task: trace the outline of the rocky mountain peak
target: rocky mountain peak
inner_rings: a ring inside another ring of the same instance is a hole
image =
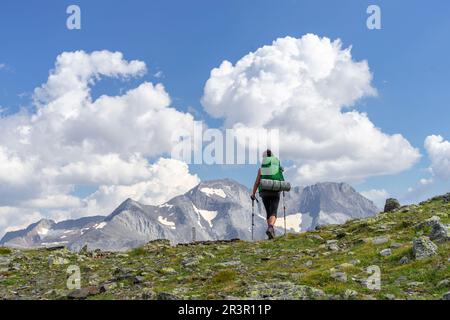
[[[109,216],[91,219],[85,218],[74,221],[67,221],[56,224],[52,221],[41,221],[32,226],[37,229],[31,237],[26,235],[27,232],[9,234],[3,238],[1,243],[19,245],[23,247],[54,243],[63,243],[73,250],[78,250],[86,245],[91,249],[124,251],[155,239],[166,239],[174,243],[186,243],[195,240],[213,240],[238,238],[246,240],[251,239],[251,202],[249,197],[250,189],[231,179],[217,179],[219,180],[204,181],[183,195],[178,196],[159,206],[145,205],[130,198],[121,203]],[[298,232],[314,229],[318,224],[342,223],[350,219],[371,216],[379,211],[370,201],[363,197],[347,184],[327,182],[304,187],[296,187],[286,194],[286,215],[288,232]],[[255,209],[255,239],[265,238],[266,219],[261,201]],[[281,217],[277,226],[277,232],[283,232],[284,225]],[[279,216],[282,217],[283,207],[280,202]]]

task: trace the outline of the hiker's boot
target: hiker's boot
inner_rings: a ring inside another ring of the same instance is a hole
[[[274,228],[273,226],[269,226],[266,232],[266,236],[267,235],[269,239],[274,239],[275,237],[275,233]]]

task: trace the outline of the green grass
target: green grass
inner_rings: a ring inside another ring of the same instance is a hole
[[[222,284],[235,280],[237,276],[236,272],[233,270],[224,270],[220,271],[213,276],[211,280],[213,284]]]
[[[3,247],[0,247],[0,255],[7,255],[11,253],[12,252],[11,249]]]
[[[113,269],[118,268],[129,270],[133,277],[127,280],[117,281],[118,286],[114,291],[101,294],[88,299],[132,299],[140,297],[144,289],[175,294],[185,298],[221,299],[225,296],[245,297],[250,287],[258,283],[270,283],[284,281],[299,285],[305,285],[323,290],[326,294],[343,296],[346,289],[356,290],[360,299],[368,295],[384,300],[387,294],[394,294],[397,298],[436,299],[441,297],[449,288],[438,288],[436,284],[445,279],[450,279],[449,255],[450,242],[438,243],[438,255],[422,260],[414,260],[412,252],[412,239],[419,233],[427,234],[429,230],[416,228],[418,224],[437,214],[443,223],[450,223],[450,204],[438,200],[425,203],[410,210],[378,215],[365,220],[353,220],[339,226],[325,226],[316,231],[279,237],[272,241],[240,242],[205,245],[166,247],[148,245],[128,251],[128,255],[113,254],[97,259],[88,257],[79,262],[75,253],[66,252],[66,258],[73,264],[78,264],[82,272],[83,286],[88,285],[89,279],[95,275],[99,284],[114,280]],[[33,296],[32,289],[37,287],[42,291],[59,288],[63,290],[66,285],[66,266],[49,267],[47,260],[51,253],[45,250],[20,251],[27,259],[16,258],[21,265],[20,270],[10,270],[0,273],[0,298],[12,289],[29,284],[32,279],[40,283],[23,290],[21,294]],[[367,279],[366,267],[377,265],[381,270],[382,289],[374,292],[351,278]],[[330,270],[353,260],[360,260],[358,264],[339,269],[347,274],[348,282],[340,282],[332,278]],[[324,245],[330,239],[337,239],[341,250],[337,252],[330,252]],[[378,252],[389,247],[394,243],[399,243],[400,247],[392,249],[392,256],[383,257]],[[389,236],[388,243],[376,245],[367,240],[380,236]],[[182,260],[197,256],[199,263],[191,266],[184,266]],[[217,264],[240,259],[240,264],[229,268]],[[169,274],[157,272],[163,268],[173,268],[177,273]],[[139,275],[145,279],[145,283],[135,284],[132,278]],[[410,263],[404,265],[399,262],[403,256],[409,257]],[[10,254],[11,250],[0,247],[0,254]],[[411,287],[410,282],[423,282],[423,286]],[[316,239],[312,235],[320,235],[324,240]],[[313,261],[311,266],[306,265],[307,261]]]
[[[130,256],[136,257],[139,256],[143,256],[147,254],[148,252],[144,248],[140,247],[138,248],[136,248],[131,251],[130,252]]]

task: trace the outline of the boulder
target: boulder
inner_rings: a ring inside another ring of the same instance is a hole
[[[335,251],[339,251],[339,247],[337,241],[338,240],[328,240],[326,243],[326,247],[328,250]]]
[[[448,241],[450,238],[450,227],[449,225],[445,225],[439,222],[432,224],[432,229],[429,236],[431,240],[441,241]]]
[[[387,199],[385,204],[384,211],[385,213],[390,212],[391,212],[400,208],[400,204],[398,200],[394,198],[390,198],[388,199]]]
[[[413,241],[413,253],[416,259],[418,260],[426,258],[437,254],[438,247],[427,237],[423,236],[422,237],[416,238]]]

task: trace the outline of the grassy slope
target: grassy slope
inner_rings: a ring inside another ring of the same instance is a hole
[[[339,226],[328,226],[316,231],[280,237],[273,241],[218,243],[171,247],[159,242],[126,253],[75,254],[65,250],[55,251],[40,250],[18,251],[0,250],[0,298],[28,297],[33,298],[58,299],[67,297],[66,280],[66,269],[69,264],[49,265],[49,256],[66,258],[70,264],[81,266],[82,287],[93,285],[99,287],[105,283],[112,283],[105,292],[91,295],[88,299],[125,299],[140,298],[144,295],[155,297],[154,293],[165,292],[184,298],[220,299],[227,297],[250,297],[253,285],[260,283],[286,283],[309,286],[323,290],[326,294],[321,298],[334,298],[345,297],[345,292],[348,288],[357,292],[356,299],[378,298],[383,299],[392,294],[397,298],[438,299],[449,290],[448,286],[437,286],[440,281],[450,278],[449,255],[449,242],[439,243],[438,255],[418,261],[412,257],[412,240],[416,235],[427,234],[428,230],[414,228],[417,224],[437,214],[443,223],[450,223],[450,203],[445,203],[441,200],[433,200],[418,206],[405,207],[395,213],[383,214],[364,220],[354,220]],[[373,291],[351,278],[367,279],[366,267],[377,264],[381,270],[381,291]],[[348,275],[348,282],[340,282],[331,277],[331,267],[344,272]],[[332,251],[326,248],[325,240],[338,240],[340,251]],[[371,244],[370,237],[389,236],[389,242],[378,245]],[[388,248],[394,244],[391,256],[383,257],[378,253],[383,249]],[[408,256],[412,262],[403,265],[398,261],[404,256]],[[1,260],[10,259],[9,267],[1,266]],[[231,265],[220,265],[231,261]]]

